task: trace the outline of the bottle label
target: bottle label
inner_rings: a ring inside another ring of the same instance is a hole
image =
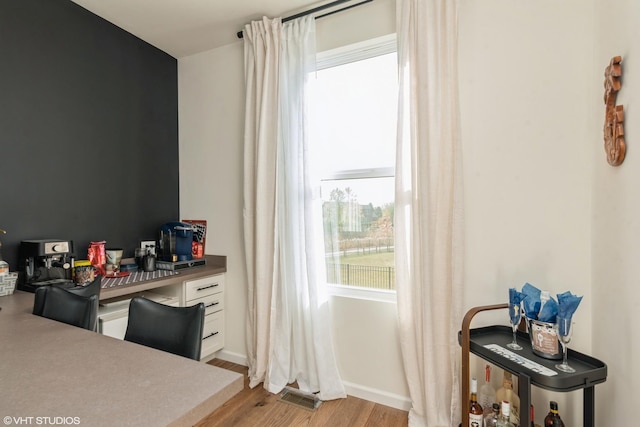
[[[483,415],[471,414],[469,414],[469,427],[482,427],[483,425]]]

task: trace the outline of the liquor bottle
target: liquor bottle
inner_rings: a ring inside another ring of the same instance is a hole
[[[485,417],[492,414],[492,405],[497,402],[496,395],[496,391],[490,382],[490,376],[491,368],[489,364],[485,364],[485,382],[480,388],[478,395],[478,400],[479,404],[483,407]]]
[[[484,418],[484,426],[487,427],[496,427],[500,414],[500,405],[497,403],[493,403],[492,408],[492,412]]]
[[[470,394],[469,417],[469,427],[483,427],[483,410],[481,405],[477,401],[477,380],[474,378],[472,378],[470,384]]]
[[[510,420],[510,406],[509,402],[505,401],[502,401],[501,406],[501,410],[502,408],[501,414],[496,425],[496,427],[515,427],[514,422],[513,424]]]
[[[558,410],[558,404],[554,401],[550,401],[550,411],[545,418],[544,423],[544,427],[565,427],[564,423],[559,415]]]
[[[530,407],[530,426],[533,427],[540,427],[540,425],[534,423],[535,415],[534,411],[534,407],[532,404]]]
[[[499,402],[506,401],[510,403],[510,420],[514,425],[519,426],[520,424],[520,418],[519,414],[520,410],[520,400],[517,394],[513,389],[512,375],[510,372],[504,371],[502,387],[496,391],[496,400]]]

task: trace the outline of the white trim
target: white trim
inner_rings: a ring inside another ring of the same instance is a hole
[[[214,357],[222,360],[238,364],[244,366],[248,366],[247,358],[246,355],[241,354],[227,351],[223,349],[216,353]]]
[[[316,69],[319,70],[374,57],[390,53],[397,52],[397,44],[396,33],[388,35],[341,47],[317,53],[316,58]]]
[[[370,288],[366,288],[333,284],[326,284],[328,295],[333,296],[353,298],[365,300],[377,301],[395,303],[397,302],[397,296],[396,291],[390,290],[382,290]]]
[[[343,382],[348,395],[387,406],[406,411],[411,410],[411,398],[400,395],[348,382]]]
[[[395,167],[387,167],[385,168],[372,168],[368,169],[346,170],[340,170],[325,174],[322,176],[321,181],[336,180],[358,179],[369,178],[395,178]]]

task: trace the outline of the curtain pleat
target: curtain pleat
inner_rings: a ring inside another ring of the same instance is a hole
[[[247,328],[250,386],[263,382],[267,390],[277,394],[289,383],[297,381],[302,390],[317,393],[324,400],[346,397],[332,347],[328,301],[321,285],[321,278],[325,278],[321,226],[321,201],[313,191],[315,179],[310,172],[310,151],[307,135],[307,80],[315,68],[315,21],[312,15],[280,25],[269,26],[267,18],[245,30],[245,64],[247,87],[247,113],[245,133],[245,240],[249,279],[248,300],[249,307]]]
[[[457,336],[462,316],[463,245],[462,174],[458,116],[457,67],[457,0],[397,0],[397,20],[400,87],[397,154],[396,161],[395,244],[397,292],[401,348],[412,405],[409,415],[409,425],[434,427],[457,426],[461,418],[459,390],[460,354]]]

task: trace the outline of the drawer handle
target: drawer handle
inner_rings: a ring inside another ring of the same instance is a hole
[[[205,308],[213,307],[214,306],[219,304],[219,301],[215,301],[217,302],[214,302],[205,306]]]
[[[214,336],[218,334],[220,332],[214,332],[205,337],[203,337],[203,340],[205,340]]]
[[[212,288],[219,286],[219,284],[217,283],[211,285],[199,288],[197,288],[197,291],[200,291]]]

